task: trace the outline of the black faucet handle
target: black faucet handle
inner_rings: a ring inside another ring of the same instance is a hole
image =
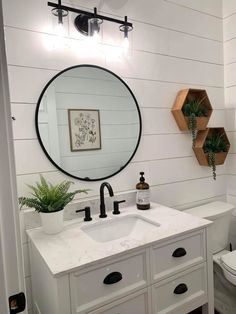
[[[76,210],[76,213],[83,212],[85,212],[85,216],[84,221],[90,221],[92,220],[90,207],[85,207],[84,209]]]
[[[120,214],[119,205],[121,203],[127,202],[124,200],[120,200],[122,201],[114,201],[113,203],[113,207],[114,209],[112,213],[115,215],[116,215]]]

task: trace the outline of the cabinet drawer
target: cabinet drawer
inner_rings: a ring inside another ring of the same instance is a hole
[[[130,255],[127,255],[121,259],[117,259],[111,262],[102,264],[98,267],[88,268],[84,271],[70,274],[70,286],[72,302],[72,313],[87,313],[88,310],[91,310],[97,306],[101,306],[116,299],[116,298],[124,296],[133,291],[143,288],[147,286],[147,259],[146,250],[138,253]]]
[[[165,243],[160,246],[153,246],[151,249],[151,274],[152,282],[159,280],[179,272],[187,267],[192,266],[196,264],[202,263],[205,259],[205,252],[204,231],[199,231],[201,232],[194,233],[190,235],[173,240],[173,242]]]
[[[183,272],[178,276],[174,276],[153,285],[152,290],[153,314],[186,313],[201,305],[205,303],[207,298],[206,269],[204,264],[196,266],[187,271]]]
[[[108,305],[91,312],[88,313],[91,314],[149,314],[149,308],[148,295],[147,290],[143,290],[139,292],[128,296],[128,297],[120,299]]]

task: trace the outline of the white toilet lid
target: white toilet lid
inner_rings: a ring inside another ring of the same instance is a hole
[[[183,212],[187,213],[192,214],[192,215],[211,220],[213,220],[217,219],[221,216],[223,216],[228,212],[232,211],[235,207],[234,205],[224,202],[218,201],[214,201],[216,202],[211,202],[200,206],[188,209]]]
[[[228,253],[221,256],[222,265],[223,267],[234,275],[236,276],[236,250],[233,251]]]

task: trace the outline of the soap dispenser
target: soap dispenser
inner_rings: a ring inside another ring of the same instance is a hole
[[[136,202],[137,208],[141,210],[145,210],[150,209],[150,193],[149,184],[145,182],[144,173],[145,172],[140,172],[140,181],[136,186],[137,193],[136,198]]]

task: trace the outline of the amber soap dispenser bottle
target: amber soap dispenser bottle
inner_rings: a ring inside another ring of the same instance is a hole
[[[140,181],[136,186],[137,193],[136,198],[137,209],[144,210],[150,209],[150,193],[149,184],[145,182],[144,173],[145,172],[140,172]]]

